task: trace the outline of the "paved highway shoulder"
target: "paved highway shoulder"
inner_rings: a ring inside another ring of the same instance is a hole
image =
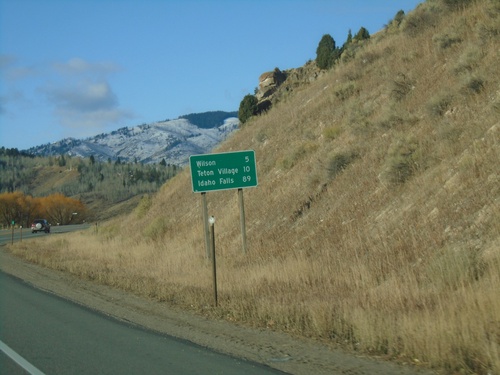
[[[30,366],[33,374],[66,374],[70,373],[87,374],[219,374],[275,374],[282,373],[268,367],[224,355],[191,343],[120,321],[31,286],[24,282],[0,271],[0,283],[2,290],[0,297],[0,340],[8,345],[10,351],[16,353],[15,358],[22,359],[21,364]]]

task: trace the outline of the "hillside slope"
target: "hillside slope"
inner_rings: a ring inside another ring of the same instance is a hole
[[[313,83],[296,90],[263,115],[249,121],[217,150],[221,152],[252,149],[256,152],[259,187],[244,190],[248,253],[242,254],[237,193],[233,190],[207,194],[209,214],[216,217],[216,242],[220,307],[212,307],[211,266],[206,260],[200,195],[192,193],[188,169],[168,182],[156,196],[142,200],[133,215],[111,222],[94,236],[74,237],[58,252],[54,252],[52,239],[34,255],[21,245],[13,251],[41,263],[218,318],[309,337],[362,353],[427,366],[443,373],[500,373],[500,146],[500,77],[497,70],[500,59],[500,3],[496,0],[459,1],[434,1],[424,3],[398,23],[394,22],[363,44],[356,45],[336,66]]]

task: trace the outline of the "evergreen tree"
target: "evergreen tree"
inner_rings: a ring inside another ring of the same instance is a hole
[[[361,27],[357,34],[356,33],[355,39],[359,41],[363,40],[371,38],[370,37],[370,35],[367,29],[363,27]]]
[[[243,99],[240,104],[238,115],[239,120],[243,125],[250,117],[254,116],[257,112],[257,105],[258,101],[256,97],[254,95],[248,94]]]
[[[317,56],[316,60],[317,66],[321,69],[327,69],[332,67],[338,54],[336,52],[336,45],[334,40],[329,34],[325,34],[320,41],[317,48],[316,52]]]
[[[352,34],[351,29],[349,29],[347,39],[344,45],[346,46],[352,42]]]
[[[400,25],[403,20],[405,16],[405,12],[403,10],[399,10],[395,16],[393,22],[395,24],[398,26]]]

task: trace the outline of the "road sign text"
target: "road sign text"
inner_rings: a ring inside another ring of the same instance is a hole
[[[257,180],[255,156],[255,152],[252,150],[248,151],[243,151],[213,154],[193,155],[190,158],[190,162],[193,192],[202,192],[240,188],[252,187],[257,186]]]

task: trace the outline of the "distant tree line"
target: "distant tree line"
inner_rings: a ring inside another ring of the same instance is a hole
[[[17,148],[10,148],[0,147],[0,157],[3,156],[10,156],[15,157],[19,156],[30,157],[34,157],[34,156],[27,152],[18,150]]]
[[[102,199],[110,203],[114,203],[125,200],[136,195],[157,191],[161,185],[178,173],[179,167],[167,164],[164,159],[158,164],[124,163],[119,160],[104,162],[97,161],[93,155],[88,158],[73,157],[66,155],[43,157],[37,157],[22,155],[22,153],[0,151],[0,193],[9,193],[20,192],[26,195],[48,196],[57,193],[70,197],[77,197],[84,200]],[[61,178],[57,186],[45,183],[43,175],[51,176],[55,173],[67,174],[66,178]]]

